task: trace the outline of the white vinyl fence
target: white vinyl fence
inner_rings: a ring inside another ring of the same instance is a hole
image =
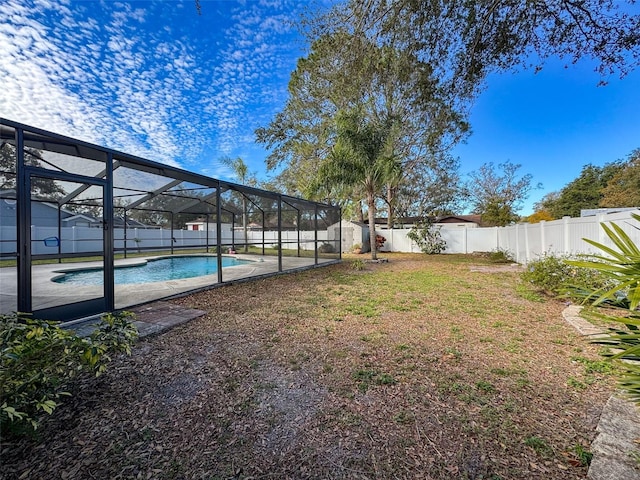
[[[62,253],[73,253],[102,251],[102,228],[77,227],[62,227],[59,234],[57,227],[31,226],[32,254],[58,253],[58,241]],[[201,230],[178,230],[129,228],[127,232],[126,247],[131,251],[153,249],[163,249],[206,246],[208,241],[209,246],[216,245],[216,232]],[[315,246],[315,232],[311,231],[288,231],[281,231],[282,249],[297,250],[299,243],[301,250],[313,250]],[[5,253],[16,252],[16,227],[1,226],[0,231],[0,252]],[[236,245],[244,244],[244,231],[236,230],[233,235],[230,228],[223,226],[222,233],[222,244],[231,245],[233,241]],[[264,240],[266,248],[278,244],[278,231],[264,231]],[[114,232],[114,248],[124,249],[124,229],[116,228]],[[262,231],[247,231],[247,239],[250,244],[262,244],[263,236]],[[319,243],[330,240],[328,230],[318,230],[317,237]]]
[[[630,217],[633,212],[640,214],[640,210],[607,214],[600,214],[595,216],[575,218],[566,217],[560,220],[528,224],[520,224],[504,227],[476,228],[452,227],[443,226],[441,230],[442,237],[446,242],[446,249],[444,253],[469,253],[502,250],[510,252],[518,263],[525,263],[543,254],[570,255],[585,253],[599,253],[598,249],[583,240],[587,238],[609,246],[614,246],[600,225],[603,222],[617,224],[629,235],[636,245],[640,245],[640,224]],[[408,229],[381,230],[376,231],[387,240],[382,250],[394,252],[420,252],[419,248],[407,237]]]
[[[582,253],[597,253],[597,249],[582,239],[587,238],[613,247],[599,223],[614,222],[626,232],[636,244],[640,246],[640,225],[631,218],[631,211],[623,212],[586,217],[570,218],[533,224],[520,224],[504,227],[478,228],[451,227],[443,226],[440,233],[446,242],[446,253],[469,253],[502,250],[510,252],[518,263],[525,263],[544,254],[568,255]],[[127,248],[134,251],[139,247],[143,249],[156,249],[205,246],[208,234],[209,245],[215,244],[216,232],[181,230],[143,229],[127,229]],[[66,227],[61,229],[60,245],[63,253],[77,253],[101,250],[102,230],[98,228],[78,227]],[[382,250],[394,252],[410,252],[419,253],[420,249],[407,237],[409,229],[381,229],[376,232],[387,239]],[[57,253],[57,243],[46,240],[58,237],[58,228],[32,226],[32,254]],[[315,245],[315,231],[282,231],[282,248],[312,250]],[[0,231],[0,252],[16,252],[15,227],[1,226]],[[268,230],[264,235],[264,241],[267,247],[278,244],[278,232]],[[124,247],[124,229],[114,229],[115,246],[118,250]],[[248,243],[262,244],[263,236],[262,231],[248,231]],[[329,230],[319,230],[316,235],[319,242],[337,240]],[[222,243],[228,245],[232,242],[231,229],[227,227],[222,229]],[[244,244],[244,231],[236,230],[233,236],[236,244]]]

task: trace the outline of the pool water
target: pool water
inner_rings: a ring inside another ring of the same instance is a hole
[[[214,274],[218,272],[216,256],[177,256],[150,260],[146,264],[123,267],[116,267],[114,273],[114,280],[116,285],[127,284],[136,284],[183,279]],[[70,285],[103,285],[103,268],[80,270],[66,273],[61,277],[54,279],[55,282]],[[229,257],[222,257],[222,266],[227,267],[247,264],[253,262]]]

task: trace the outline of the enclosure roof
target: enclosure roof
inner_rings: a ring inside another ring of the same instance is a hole
[[[137,203],[136,207],[144,208],[144,203],[159,195],[172,198],[173,203],[168,210],[174,213],[184,212],[189,213],[210,213],[215,207],[214,189],[220,188],[222,192],[234,191],[245,197],[253,196],[261,198],[280,199],[294,208],[311,209],[317,205],[321,208],[337,208],[331,205],[320,203],[217,179],[108,148],[29,126],[0,117],[0,142],[5,139],[13,140],[12,131],[2,126],[24,129],[24,145],[37,150],[45,150],[65,155],[106,162],[110,156],[113,161],[114,175],[114,188],[122,190],[113,196],[121,198],[130,198],[133,203]],[[134,188],[122,179],[130,176],[130,171],[136,172],[143,181],[137,181]],[[71,192],[64,198],[66,202],[83,192]],[[201,191],[205,196],[185,195],[189,191]],[[95,173],[96,177],[105,178],[106,171]],[[144,186],[145,180],[149,180],[149,184]]]

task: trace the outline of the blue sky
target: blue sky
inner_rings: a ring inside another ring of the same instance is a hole
[[[128,1],[0,0],[0,116],[218,178],[233,179],[217,160],[223,156],[241,156],[259,177],[265,178],[265,150],[254,142],[254,128],[266,125],[286,101],[288,77],[305,46],[290,24],[309,3],[289,0],[201,1],[202,15],[198,16],[193,1]],[[557,190],[577,176],[584,163],[601,164],[622,158],[640,145],[640,70],[621,80],[612,77],[607,87],[597,87],[599,77],[588,63],[563,68],[562,62],[554,62],[535,75],[531,72],[491,76],[486,91],[476,100],[471,117],[473,135],[453,152],[460,157],[464,174],[488,161],[522,163],[522,173],[531,173],[545,188],[532,193],[521,213],[529,214],[533,203],[548,191]]]

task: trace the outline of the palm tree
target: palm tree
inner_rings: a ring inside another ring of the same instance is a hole
[[[377,259],[375,227],[375,214],[376,200],[385,186],[401,169],[400,161],[391,153],[390,142],[394,122],[390,119],[380,122],[368,117],[362,105],[353,109],[340,111],[336,117],[336,142],[329,156],[321,166],[319,170],[319,177],[322,181],[336,185],[362,188],[367,203],[372,260]]]
[[[233,171],[235,177],[240,184],[245,185],[251,183],[255,184],[255,178],[254,174],[249,173],[248,167],[242,158],[238,157],[234,159],[227,157],[220,158],[220,163],[229,168]],[[242,222],[244,234],[244,252],[248,253],[248,245],[247,240],[248,236],[247,217],[247,201],[244,193],[242,196]]]

